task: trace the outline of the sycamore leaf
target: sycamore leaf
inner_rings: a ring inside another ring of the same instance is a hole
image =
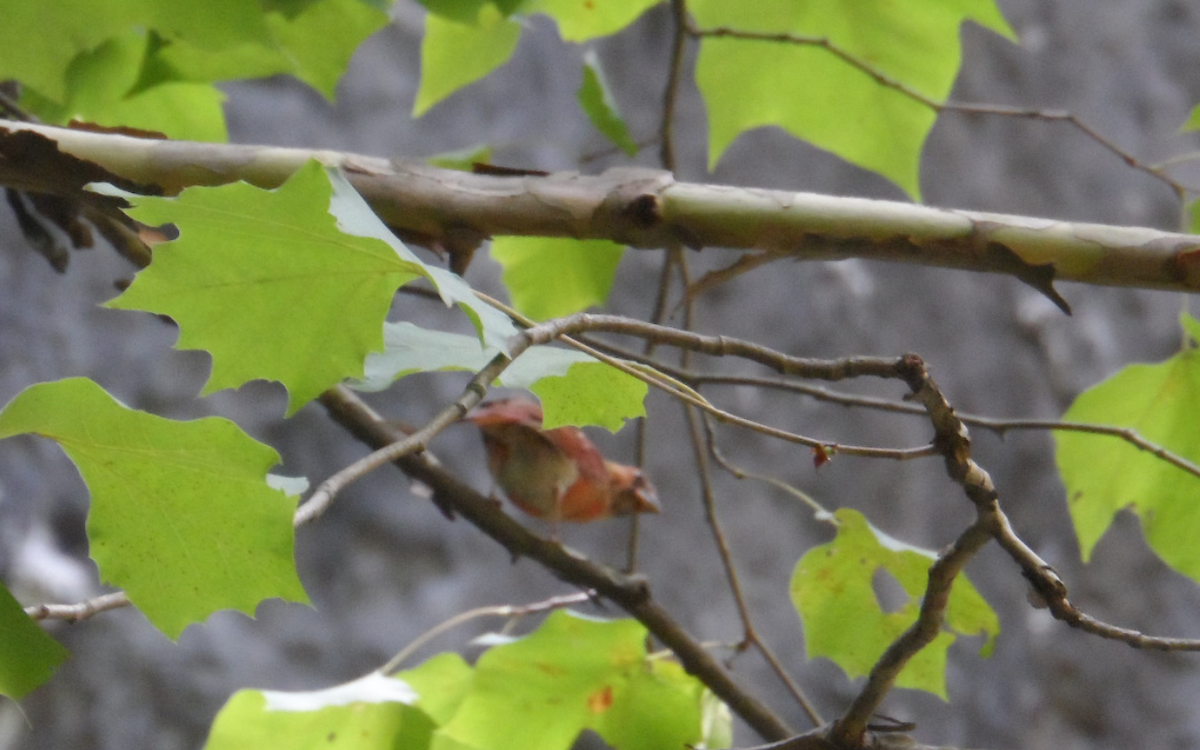
[[[233,423],[220,417],[178,422],[126,408],[89,379],[76,378],[29,386],[0,411],[0,439],[28,432],[55,440],[77,467],[92,497],[87,527],[90,550],[105,582],[124,588],[130,599],[156,627],[173,639],[188,625],[226,607],[250,613],[261,600],[271,597],[308,602],[294,567],[292,518],[296,500],[267,485],[267,470],[280,460],[276,451],[250,438]]]
[[[616,33],[630,24],[661,0],[627,0],[623,2],[597,2],[587,0],[421,0],[428,10],[421,50],[421,78],[412,113],[418,117],[458,90],[485,77],[508,61],[516,47],[521,31],[520,21],[509,16],[518,9],[523,15],[544,14],[555,20],[564,41],[579,42]]]
[[[612,431],[620,430],[626,420],[645,415],[644,403],[647,387],[641,381],[575,350],[546,346],[534,346],[522,353],[501,375],[498,382],[505,387],[532,389],[543,403],[548,427],[565,424],[602,426]],[[483,347],[475,337],[423,329],[408,323],[389,323],[385,325],[385,350],[368,356],[363,378],[350,386],[362,391],[382,391],[397,379],[415,372],[444,371],[477,371],[503,350],[499,347]]]
[[[563,377],[544,377],[529,387],[544,405],[544,424],[547,429],[563,425],[595,424],[615,433],[621,429],[627,419],[645,416],[644,402],[649,386],[644,382],[602,363],[576,363]]]
[[[387,11],[359,0],[308,0],[304,2],[261,2],[263,32],[248,40],[224,47],[194,43],[190,38],[176,39],[160,50],[153,69],[183,80],[218,81],[289,74],[310,85],[332,102],[337,84],[360,45],[370,36],[388,24]]]
[[[813,548],[797,563],[791,583],[791,596],[803,623],[809,658],[826,657],[836,662],[851,678],[867,674],[889,645],[915,621],[935,554],[903,543],[872,527],[859,512],[842,508],[835,513],[840,526],[833,542]],[[897,680],[897,686],[925,690],[946,699],[945,676],[947,650],[959,635],[986,635],[981,654],[990,655],[999,626],[997,616],[965,577],[960,575],[954,583],[943,628],[934,641],[910,661]],[[898,610],[885,611],[873,589],[873,578],[879,569],[889,573],[909,597]]]
[[[616,33],[631,24],[647,10],[660,2],[660,0],[624,0],[620,2],[597,2],[593,0],[528,0],[520,6],[521,12],[530,14],[539,13],[549,16],[557,23],[561,37],[568,42],[582,42]]]
[[[265,32],[263,12],[257,3],[246,3],[239,0],[224,0],[196,5],[160,0],[146,0],[142,2],[112,2],[108,0],[72,0],[68,8],[61,4],[17,3],[5,9],[4,24],[0,24],[0,47],[6,51],[0,58],[0,79],[16,78],[58,103],[68,99],[69,78],[68,69],[75,63],[77,56],[98,49],[109,41],[136,29],[155,29],[165,37],[187,39],[198,45],[215,48],[253,42]],[[136,75],[137,69],[127,74]]]
[[[1200,524],[1200,479],[1124,441],[1109,436],[1063,431],[1055,434],[1058,466],[1066,489],[1068,505],[1085,562],[1119,510],[1130,507],[1140,519],[1148,544],[1167,564],[1196,581],[1200,581],[1200,549],[1194,539]],[[1200,321],[1184,313],[1180,321],[1193,344],[1162,363],[1130,365],[1112,377],[1082,393],[1065,413],[1064,420],[1132,428],[1145,438],[1197,464],[1200,459],[1200,355],[1195,343],[1200,341]]]
[[[577,240],[557,238],[503,236],[492,239],[490,255],[504,268],[503,279],[511,294],[513,306],[527,316],[539,320],[568,315],[605,302],[611,288],[617,267],[624,252],[624,246],[607,240]]]
[[[69,655],[66,649],[42,630],[27,614],[5,586],[0,582],[0,694],[18,701],[35,688],[49,679],[55,670]]]
[[[584,53],[583,81],[577,95],[581,107],[588,118],[601,133],[630,156],[637,154],[638,146],[631,136],[602,70],[599,59],[594,49],[590,49]]]
[[[444,268],[425,264],[392,233],[340,172],[330,170],[328,174],[334,189],[334,199],[330,210],[337,217],[339,229],[347,234],[378,240],[389,245],[399,258],[407,263],[431,283],[447,306],[456,305],[471,322],[483,344],[490,347],[507,346],[507,342],[517,331],[508,316],[480,300],[470,286],[458,275]]]
[[[476,13],[470,18],[452,18],[431,12],[426,16],[424,37],[422,41],[420,82],[413,109],[414,118],[421,116],[433,106],[461,88],[484,77],[508,61],[515,49],[520,35],[520,24],[508,18],[493,3],[478,3],[471,8]]]
[[[914,197],[919,197],[918,166],[920,151],[937,115],[929,107],[879,82],[819,46],[729,38],[703,38],[695,74],[708,111],[710,169],[741,132],[771,124],[857,165],[884,175]],[[845,52],[867,63],[873,70],[936,101],[943,101],[950,91],[961,61],[960,25],[970,19],[1009,37],[1013,34],[991,0],[951,0],[933,3],[919,0],[762,0],[752,3],[731,3],[724,0],[695,0],[687,5],[701,28],[718,28],[825,39]]]
[[[417,750],[428,746],[433,724],[422,712],[411,705],[417,696],[404,681],[374,673],[366,677],[330,689],[304,692],[242,690],[233,695],[216,717],[205,746],[205,750],[247,750],[266,747],[309,748],[352,748],[356,750],[391,750],[398,747]]]
[[[0,78],[18,78],[28,89],[21,102],[45,120],[57,123],[78,119],[109,125],[127,125],[166,133],[178,138],[224,140],[225,128],[216,81],[291,73],[330,98],[355,49],[370,35],[387,24],[386,11],[359,0],[313,0],[302,3],[247,3],[240,0],[216,0],[198,6],[161,0],[110,2],[106,0],[72,0],[66,8],[60,3],[49,9],[33,4],[6,9],[5,22],[0,28],[0,47],[6,51],[0,62]]]
[[[289,414],[346,377],[360,376],[367,352],[382,348],[382,324],[397,288],[426,270],[417,260],[402,258],[389,243],[342,233],[330,212],[357,212],[361,198],[336,174],[311,161],[277,190],[267,191],[242,183],[210,188],[189,188],[175,198],[127,196],[136,206],[129,215],[152,226],[172,222],[180,231],[179,239],[156,247],[153,261],[120,297],[107,303],[109,307],[150,311],[170,316],[181,326],[177,348],[209,350],[214,367],[202,393],[238,386],[255,379],[277,380],[289,390]]]
[[[490,648],[479,658],[469,684],[455,683],[456,706],[443,706],[438,715],[450,715],[435,732],[434,747],[466,746],[494,750],[568,750],[583,729],[591,729],[616,750],[656,750],[660,748],[694,746],[702,739],[703,686],[671,661],[648,658],[645,627],[633,620],[603,621],[564,611],[552,612],[533,634]]]

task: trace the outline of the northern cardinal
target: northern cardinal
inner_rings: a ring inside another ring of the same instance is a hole
[[[535,517],[548,519],[555,524],[560,521],[585,522],[644,512],[659,512],[654,488],[638,468],[608,461],[580,428],[569,426],[542,430],[543,413],[540,405],[522,398],[511,398],[484,403],[465,417],[479,427],[483,438],[489,472],[516,507]]]

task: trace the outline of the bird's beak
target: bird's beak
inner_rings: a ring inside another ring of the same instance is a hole
[[[609,463],[609,470],[614,480],[613,515],[629,515],[637,513],[660,513],[660,508],[655,488],[640,470],[635,467]]]

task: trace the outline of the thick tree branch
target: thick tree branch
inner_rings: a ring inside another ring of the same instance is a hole
[[[1184,291],[1200,291],[1200,237],[1141,228],[1065,222],[1018,216],[925,207],[897,202],[676,182],[667,171],[616,168],[595,177],[569,173],[539,176],[478,175],[340,152],[143,139],[0,120],[0,147],[11,132],[28,129],[56,141],[61,151],[98,164],[123,179],[156,186],[170,194],[192,185],[213,185],[242,180],[263,187],[277,187],[310,158],[341,167],[383,220],[409,240],[445,245],[477,243],[494,234],[612,239],[639,248],[664,248],[679,242],[692,248],[713,247],[764,251],[799,260],[835,260],[855,257],[1014,275],[1055,298],[1052,282],[1067,280],[1093,284]],[[34,192],[64,192],[53,165],[31,165],[0,155],[0,184]]]

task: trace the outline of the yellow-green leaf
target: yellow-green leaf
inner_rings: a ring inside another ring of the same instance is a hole
[[[479,3],[476,8],[476,14],[469,22],[431,13],[426,16],[425,33],[421,48],[421,69],[420,82],[413,109],[413,116],[418,117],[457,90],[484,77],[505,63],[511,56],[519,40],[521,26],[506,16],[492,3]]]
[[[504,267],[503,279],[511,294],[513,306],[527,316],[539,320],[571,314],[604,303],[611,289],[616,270],[624,252],[624,247],[608,240],[575,240],[571,239],[503,236],[492,240],[491,256]]]
[[[791,583],[791,595],[804,626],[808,657],[826,657],[836,662],[851,678],[867,674],[889,645],[915,621],[927,582],[928,569],[937,555],[899,541],[871,526],[859,512],[842,508],[835,513],[839,524],[836,539],[807,552],[796,566]],[[935,640],[908,663],[896,682],[898,686],[925,690],[946,699],[945,674],[947,650],[959,635],[985,635],[981,653],[989,655],[1000,627],[995,613],[963,575],[954,582],[943,628]],[[894,578],[908,598],[899,608],[886,612],[873,589],[873,577],[882,570]]]
[[[87,527],[91,553],[105,582],[124,588],[130,599],[160,630],[173,639],[188,625],[226,607],[252,614],[259,601],[272,596],[305,603],[307,599],[294,567],[292,518],[296,500],[267,485],[267,470],[280,460],[274,449],[253,440],[228,420],[215,417],[180,423],[125,407],[89,379],[75,378],[27,387],[0,412],[0,438],[29,433],[55,440],[74,463],[92,495]]]
[[[1058,466],[1066,489],[1068,506],[1085,561],[1118,512],[1129,507],[1140,519],[1148,543],[1163,560],[1184,575],[1200,582],[1200,546],[1195,542],[1200,523],[1200,479],[1120,439],[1101,435],[1065,431],[1056,433]],[[1160,364],[1134,364],[1081,394],[1064,415],[1065,420],[1135,429],[1143,437],[1169,449],[1194,463],[1200,463],[1200,354],[1193,343],[1200,340],[1200,321],[1185,314],[1181,322],[1193,344]]]

